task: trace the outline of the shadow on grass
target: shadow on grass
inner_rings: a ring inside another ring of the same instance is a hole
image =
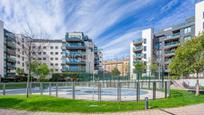
[[[14,108],[24,101],[23,99],[9,98],[0,98],[0,107],[5,108]]]

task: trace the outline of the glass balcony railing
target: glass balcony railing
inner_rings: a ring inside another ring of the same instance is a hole
[[[180,37],[180,33],[174,33],[176,34],[168,35],[166,36],[165,40],[173,39],[178,38]]]
[[[80,67],[62,67],[62,71],[72,71],[77,72],[77,71],[81,72],[85,72],[85,66],[84,68]]]
[[[135,54],[134,57],[137,58],[142,58],[143,56],[143,54]]]
[[[135,51],[139,51],[143,50],[143,47],[141,46],[139,46],[132,49]]]
[[[86,62],[81,60],[63,60],[62,63],[65,64],[86,64]]]
[[[169,51],[165,51],[165,54],[175,54],[175,50],[171,50]]]
[[[165,47],[172,47],[170,46],[174,47],[172,46],[178,46],[179,44],[179,42],[168,42],[170,43],[165,43]]]

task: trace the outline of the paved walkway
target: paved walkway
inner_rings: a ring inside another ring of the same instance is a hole
[[[200,104],[196,105],[188,106],[175,108],[163,109],[157,109],[145,111],[140,111],[124,112],[108,113],[104,113],[107,115],[204,115],[204,104]],[[12,110],[0,109],[0,115],[80,115],[80,113],[57,113],[41,112],[34,112],[24,111]],[[99,115],[103,115],[101,114],[96,114]],[[87,114],[82,114],[85,115]]]

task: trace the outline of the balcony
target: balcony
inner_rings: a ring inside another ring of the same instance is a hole
[[[13,42],[8,42],[6,43],[8,47],[15,49],[16,48],[16,44]]]
[[[10,62],[11,62],[15,63],[16,61],[17,60],[13,57],[7,57],[7,61]]]
[[[11,70],[16,68],[15,64],[13,64],[7,63],[7,64],[6,68],[10,70]]]
[[[76,65],[83,65],[87,63],[85,61],[77,60],[63,60],[62,63],[63,64]]]
[[[143,54],[141,53],[139,54],[134,54],[134,58],[139,59],[143,58]]]
[[[176,47],[181,43],[179,42],[168,42],[170,43],[166,43],[164,47],[166,49],[167,48],[171,48]]]
[[[138,46],[132,49],[134,50],[132,51],[137,52],[141,52],[143,50],[143,46]]]
[[[66,47],[66,49],[78,49],[85,50],[86,49],[85,45],[79,44],[66,44],[62,47]]]
[[[85,56],[87,54],[84,52],[68,52],[64,51],[62,54],[62,56],[66,57],[67,56],[79,57],[77,56],[81,57],[79,56]]]
[[[80,42],[84,40],[78,37],[66,37],[66,39],[65,37],[66,41],[71,42]]]
[[[7,49],[6,53],[10,55],[15,56],[16,54],[15,50],[13,50]]]
[[[85,72],[85,67],[71,67],[67,66],[69,67],[64,66],[63,68],[62,66],[62,71],[65,72],[69,71],[74,72]]]
[[[164,57],[173,56],[175,55],[175,50],[169,50],[164,52],[166,53],[164,55],[166,56]]]
[[[171,40],[178,39],[180,37],[180,33],[176,33],[171,35],[165,36],[167,37],[163,40],[167,41],[165,40]]]

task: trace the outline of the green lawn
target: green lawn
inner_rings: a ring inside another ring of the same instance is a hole
[[[140,110],[144,109],[144,103],[143,101],[137,102],[101,102],[91,101],[73,100],[69,99],[52,97],[46,96],[34,95],[31,97],[27,99],[26,97],[21,95],[16,95],[18,96],[0,96],[0,108],[9,108],[22,110],[37,111],[61,112],[83,112],[87,113],[92,112],[110,112],[125,111],[129,111]],[[194,96],[194,94],[184,91],[176,90],[172,90],[171,94],[171,98],[154,100],[155,101],[151,100],[150,101],[149,103],[151,108],[162,108],[175,107],[189,105],[193,104],[204,103],[204,95],[198,96],[199,97]]]

